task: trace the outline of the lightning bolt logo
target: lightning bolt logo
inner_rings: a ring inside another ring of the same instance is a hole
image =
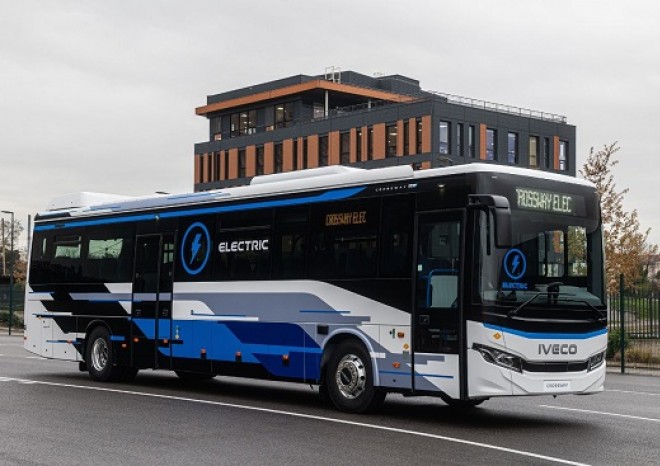
[[[191,265],[197,256],[198,253],[201,247],[201,242],[200,242],[202,234],[201,233],[197,233],[191,245],[191,255],[189,264]]]
[[[513,269],[512,270],[512,275],[516,275],[517,270],[520,264],[520,256],[516,254],[513,259],[512,262]]]

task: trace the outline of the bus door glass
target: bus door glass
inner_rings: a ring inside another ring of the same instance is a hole
[[[174,235],[170,234],[154,235],[138,236],[136,243],[135,268],[133,283],[132,315],[134,324],[133,331],[133,347],[134,363],[138,366],[169,368],[170,364],[170,356],[172,293],[174,253]]]
[[[417,215],[417,245],[415,295],[415,303],[413,315],[413,348],[415,355],[415,388],[419,390],[442,390],[451,396],[458,396],[458,367],[460,332],[460,294],[463,216],[462,212],[440,212]]]

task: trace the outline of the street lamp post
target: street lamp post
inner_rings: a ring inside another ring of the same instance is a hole
[[[14,264],[15,260],[14,253],[14,212],[10,211],[1,211],[2,213],[11,215],[10,245],[10,252],[11,256],[10,263],[10,276],[9,299],[9,328],[8,332],[10,336],[12,331],[13,317],[13,304],[14,282]]]

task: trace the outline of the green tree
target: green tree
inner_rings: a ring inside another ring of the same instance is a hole
[[[623,205],[623,200],[629,189],[618,190],[611,170],[620,162],[615,158],[620,149],[617,141],[596,151],[592,147],[583,169],[579,171],[582,176],[596,185],[601,201],[602,216],[606,259],[606,274],[608,291],[613,292],[618,290],[619,274],[623,273],[627,284],[633,288],[646,280],[647,258],[658,251],[658,246],[648,244],[649,229],[642,231],[637,210],[626,211]]]

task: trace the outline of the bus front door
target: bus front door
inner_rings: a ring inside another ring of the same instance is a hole
[[[143,368],[150,367],[167,369],[171,368],[171,323],[174,247],[174,234],[156,234],[150,235],[138,236],[136,242],[135,265],[133,280],[132,307],[132,332],[131,339],[133,366]]]
[[[415,291],[415,303],[413,313],[414,387],[415,391],[443,392],[451,398],[460,398],[459,360],[460,356],[460,293],[461,279],[460,266],[463,253],[462,231],[464,223],[463,211],[448,211],[420,214],[416,218],[417,244]]]

